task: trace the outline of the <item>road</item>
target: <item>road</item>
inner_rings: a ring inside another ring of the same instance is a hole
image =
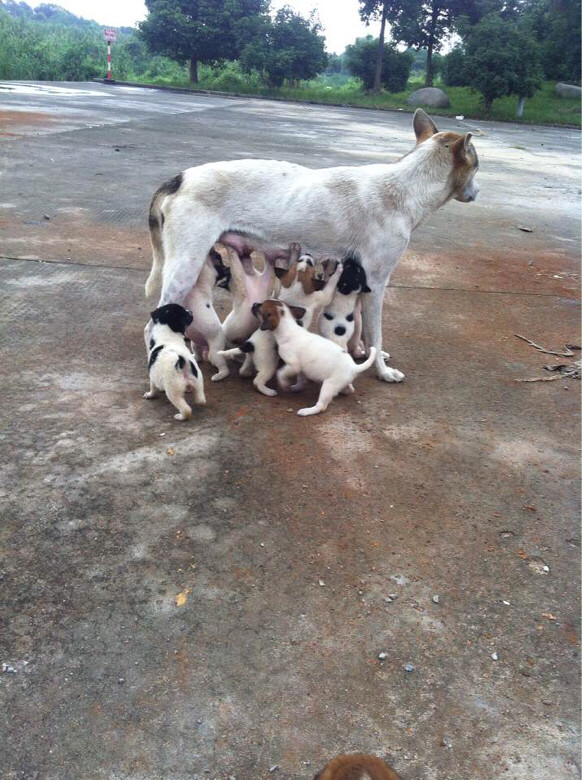
[[[209,404],[184,425],[174,423],[168,403],[142,401],[147,382],[142,332],[149,310],[142,292],[150,261],[146,205],[159,183],[186,167],[213,160],[263,156],[318,166],[390,162],[412,148],[410,114],[172,93],[97,84],[0,83],[0,246],[2,283],[4,456],[1,463],[3,511],[0,650],[3,733],[0,775],[8,780],[309,779],[336,752],[366,751],[383,755],[406,780],[564,780],[579,777],[579,383],[574,380],[526,383],[517,380],[550,375],[542,366],[572,360],[541,353],[515,337],[516,332],[553,350],[579,343],[580,133],[576,130],[436,118],[439,128],[475,132],[481,194],[476,204],[449,203],[417,231],[386,295],[383,333],[394,364],[407,375],[403,385],[384,385],[364,374],[353,396],[338,399],[322,416],[302,420],[293,413],[315,396],[263,398],[238,376],[206,386]],[[221,292],[216,305],[225,314],[228,302]]]

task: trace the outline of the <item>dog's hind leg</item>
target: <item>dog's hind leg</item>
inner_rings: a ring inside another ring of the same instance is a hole
[[[372,291],[364,296],[362,302],[363,333],[366,348],[369,352],[370,347],[376,347],[377,353],[375,363],[376,372],[379,379],[388,382],[401,382],[404,378],[404,374],[397,369],[387,366],[384,361],[382,349],[382,309],[385,285],[373,285]]]
[[[319,397],[317,403],[312,407],[308,407],[298,410],[297,415],[302,416],[311,416],[325,411],[333,399],[338,393],[337,383],[328,379],[322,384]]]
[[[175,406],[179,413],[173,416],[175,420],[183,421],[190,418],[192,414],[192,410],[184,398],[182,389],[174,386],[170,386],[166,388],[166,394],[171,403]]]

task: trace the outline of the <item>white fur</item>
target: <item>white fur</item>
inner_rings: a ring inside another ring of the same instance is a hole
[[[217,239],[229,244],[229,231],[237,231],[260,245],[283,247],[295,236],[309,249],[343,256],[356,253],[360,258],[372,291],[362,299],[363,333],[366,348],[376,347],[376,372],[384,381],[402,381],[403,373],[385,365],[382,355],[382,307],[385,288],[409,241],[411,233],[423,220],[453,197],[462,201],[474,200],[478,191],[472,173],[459,191],[454,191],[452,181],[453,161],[452,148],[448,155],[430,135],[437,129],[424,112],[418,110],[413,121],[419,143],[410,153],[394,163],[313,170],[283,161],[263,160],[245,160],[204,164],[184,171],[182,185],[176,194],[166,196],[160,206],[165,218],[162,240],[165,260],[160,304],[185,301],[193,279],[197,279],[209,250]],[[469,149],[471,136],[467,133],[464,145]]]
[[[202,374],[195,360],[193,355],[185,344],[183,335],[175,332],[170,327],[157,323],[151,329],[151,337],[155,342],[153,348],[149,350],[148,358],[157,347],[163,347],[158,353],[156,359],[149,372],[150,380],[150,390],[144,394],[144,398],[149,399],[155,398],[162,390],[178,411],[174,418],[181,421],[188,419],[192,413],[192,409],[185,400],[184,395],[189,388],[193,390],[195,403],[201,405],[206,404]],[[186,361],[183,369],[175,366],[181,356]],[[191,364],[192,362],[196,370],[197,376],[193,375]]]
[[[233,298],[232,309],[222,324],[223,331],[227,342],[240,342],[246,340],[255,330],[257,326],[257,321],[252,312],[252,305],[256,302],[261,302],[268,298],[274,281],[274,273],[273,266],[265,259],[264,270],[260,272],[250,263],[243,265],[235,249],[227,247],[231,278],[230,288]]]
[[[371,348],[369,358],[361,365],[356,364],[350,355],[339,346],[317,334],[311,333],[297,323],[286,304],[278,325],[273,332],[278,347],[279,355],[285,364],[277,373],[278,383],[285,389],[290,388],[290,379],[302,374],[308,379],[322,384],[319,397],[315,406],[298,410],[299,416],[309,416],[325,411],[333,398],[341,392],[352,393],[353,389],[352,383],[357,376],[371,366],[375,359],[376,348]]]

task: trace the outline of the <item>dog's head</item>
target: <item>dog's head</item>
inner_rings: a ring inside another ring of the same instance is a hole
[[[317,774],[313,780],[400,780],[399,776],[382,760],[376,756],[361,754],[349,754],[339,756],[331,761]]]
[[[310,295],[314,292],[322,290],[325,286],[326,282],[321,269],[316,270],[316,265],[312,256],[308,254],[303,254],[296,263],[294,263],[287,269],[274,268],[275,273],[284,288],[290,288],[296,281],[301,284],[305,295]]]
[[[151,317],[154,324],[167,325],[173,332],[184,334],[186,329],[193,321],[193,317],[192,313],[181,306],[177,304],[167,304],[151,312]]]
[[[307,311],[302,307],[288,306],[281,301],[276,299],[269,299],[261,303],[254,303],[252,307],[252,314],[260,320],[260,329],[274,331],[279,325],[282,319],[287,316],[292,316],[295,320],[300,321]]]
[[[422,109],[417,109],[414,115],[413,124],[417,142],[417,146],[429,141],[439,160],[446,161],[450,166],[449,182],[451,197],[461,202],[471,202],[475,200],[479,192],[479,186],[474,180],[479,164],[477,153],[472,142],[472,133],[461,134],[453,132],[439,132],[434,122]]]
[[[231,275],[231,270],[228,266],[224,264],[221,254],[214,248],[210,250],[209,256],[216,273],[216,278],[215,285],[224,289],[230,291]]]
[[[371,291],[367,283],[366,274],[360,263],[354,257],[348,257],[343,262],[343,269],[337,287],[338,291],[344,295],[348,295],[353,292],[357,292],[367,293]]]

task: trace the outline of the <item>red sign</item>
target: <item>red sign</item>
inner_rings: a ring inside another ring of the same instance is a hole
[[[117,42],[117,30],[115,29],[109,28],[105,28],[104,31],[104,37],[107,42]]]

